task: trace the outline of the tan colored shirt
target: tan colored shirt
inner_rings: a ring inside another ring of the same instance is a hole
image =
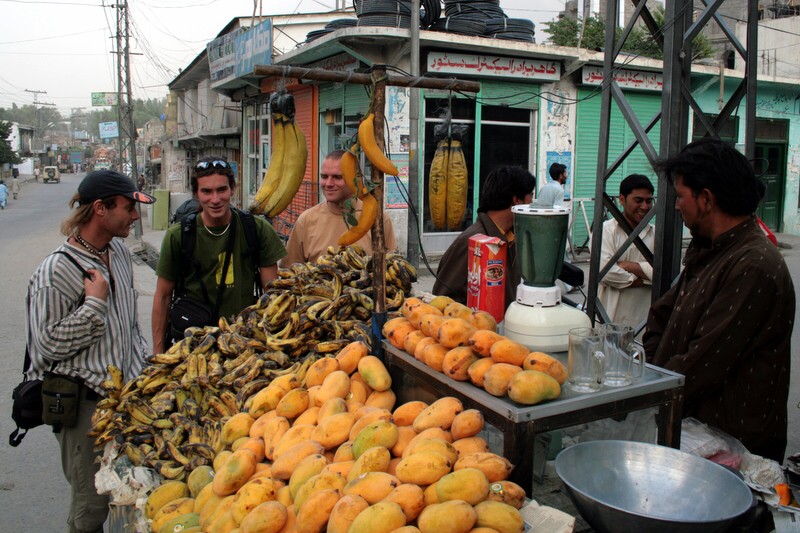
[[[337,242],[340,236],[348,230],[342,215],[340,206],[324,201],[303,212],[298,218],[291,233],[286,247],[288,254],[281,262],[281,266],[287,266],[297,262],[315,262],[320,256],[325,254],[329,246],[338,247]],[[383,214],[385,248],[388,252],[397,248],[392,224],[385,210]],[[368,253],[372,252],[372,236],[371,231],[357,242]],[[356,207],[357,211],[356,215],[360,214],[361,202],[359,201]]]

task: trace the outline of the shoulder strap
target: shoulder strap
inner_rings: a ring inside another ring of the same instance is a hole
[[[259,274],[260,268],[259,262],[260,256],[260,244],[258,239],[255,216],[251,213],[233,208],[241,217],[243,230],[247,245],[249,255],[251,260],[254,276],[256,295],[260,297],[261,291],[261,287]]]
[[[52,253],[57,254],[65,256],[71,262],[81,271],[83,278],[87,278],[91,277],[87,271],[71,254],[63,250],[57,250]]]
[[[180,244],[180,265],[178,277],[176,284],[176,294],[182,294],[184,287],[185,278],[192,265],[193,255],[196,242],[196,238],[197,220],[196,222],[197,213],[190,213],[181,219]]]

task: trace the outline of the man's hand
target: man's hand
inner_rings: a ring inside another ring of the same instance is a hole
[[[102,275],[95,269],[87,269],[88,277],[84,277],[84,290],[87,297],[91,296],[105,301],[108,295],[109,287],[108,283]]]
[[[634,275],[637,279],[634,281],[633,286],[641,286],[645,280],[645,276],[640,264],[636,262],[626,261],[620,261],[616,264],[624,270]]]

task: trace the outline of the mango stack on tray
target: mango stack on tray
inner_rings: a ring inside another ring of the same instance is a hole
[[[475,311],[445,296],[437,296],[428,304],[417,298],[406,298],[401,308],[402,317],[393,318],[385,323],[382,333],[395,348],[404,350],[433,369],[459,381],[469,381],[497,397],[508,396],[511,400],[524,405],[533,405],[558,398],[567,376],[566,368],[555,358],[545,353],[534,351],[496,332],[496,323],[492,315],[484,311]]]
[[[183,481],[168,480],[149,495],[144,510],[154,532],[191,531],[224,532],[289,532],[370,533],[416,531],[440,533],[477,531],[509,533],[523,531],[523,520],[518,510],[524,504],[525,492],[507,479],[513,467],[507,459],[489,452],[486,441],[478,435],[484,427],[483,417],[478,410],[464,410],[460,400],[446,396],[429,405],[416,400],[396,407],[389,372],[364,342],[354,341],[334,355],[325,356],[309,366],[302,377],[295,372],[282,374],[253,396],[247,407],[225,418],[220,434],[222,449],[214,455],[213,464],[197,467]]]

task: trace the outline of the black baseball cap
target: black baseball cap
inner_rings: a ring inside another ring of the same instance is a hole
[[[137,190],[132,181],[127,177],[117,172],[109,170],[99,170],[88,173],[78,186],[79,202],[83,205],[88,204],[96,200],[110,198],[108,197],[119,195],[125,196],[137,202],[148,204],[154,203],[156,199],[149,195]]]

